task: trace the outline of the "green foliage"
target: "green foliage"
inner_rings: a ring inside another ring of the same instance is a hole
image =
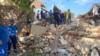
[[[28,0],[10,0],[12,1],[19,7],[20,11],[26,11],[31,9],[33,8],[30,8],[31,3],[35,0],[30,0],[32,1]]]
[[[42,4],[41,7],[44,8],[45,8],[45,5]]]
[[[33,1],[35,0],[10,0],[12,1],[19,7],[20,11],[25,11],[35,8],[33,5],[31,9],[30,7],[31,3],[35,2]],[[41,7],[45,8],[45,7],[42,3]]]

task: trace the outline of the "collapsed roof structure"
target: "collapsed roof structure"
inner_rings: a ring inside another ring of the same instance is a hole
[[[81,19],[79,20],[86,23],[90,22],[93,18],[93,16],[92,12],[93,6],[92,7],[87,13],[86,13],[82,15],[79,15],[77,18]],[[95,5],[96,5],[98,9],[99,16],[98,16],[100,19],[100,3],[96,3],[92,5]],[[99,23],[99,18],[98,21]]]
[[[92,12],[93,6],[87,13],[82,16],[86,18],[88,17],[92,17]],[[96,5],[98,9],[98,13],[100,14],[100,3],[97,3],[92,5]]]

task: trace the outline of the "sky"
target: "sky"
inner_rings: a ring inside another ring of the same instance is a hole
[[[79,14],[84,14],[88,12],[92,7],[93,4],[96,3],[100,3],[100,0],[68,0],[70,1],[66,0],[42,0],[42,5],[43,3],[46,7],[46,8],[48,11],[53,9],[54,4],[55,5],[63,12],[67,10],[68,9],[72,10],[70,11],[73,12],[75,15],[76,16]]]

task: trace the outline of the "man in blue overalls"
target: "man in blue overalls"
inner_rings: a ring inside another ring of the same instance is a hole
[[[9,20],[5,19],[0,19],[0,56],[6,56],[7,49],[8,41],[8,35],[9,37],[7,27],[8,23],[6,22]]]
[[[8,27],[9,32],[9,36],[8,49],[8,54],[10,54],[11,46],[11,42],[13,45],[14,53],[17,53],[17,47],[16,49],[17,41],[17,37],[16,36],[18,28],[15,24],[14,26],[14,19],[11,19],[10,21],[10,25]]]

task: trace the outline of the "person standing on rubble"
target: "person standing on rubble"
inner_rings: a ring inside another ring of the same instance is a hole
[[[65,23],[66,19],[65,21],[65,16],[63,12],[60,12],[61,24],[65,24]]]
[[[98,12],[98,8],[95,3],[93,6],[92,12],[93,14],[93,19],[95,23],[95,27],[97,25],[98,15],[99,15]]]
[[[56,7],[58,6],[54,6],[53,11],[54,23],[55,27],[56,27],[60,25],[60,12],[59,14],[60,10]]]
[[[45,20],[45,14],[43,10],[41,10],[40,14],[41,12],[41,18]]]
[[[46,22],[50,23],[49,22],[49,15],[48,11],[45,11],[45,16]]]
[[[70,24],[71,22],[71,13],[69,8],[68,11],[66,11],[65,15],[66,19],[66,23]]]
[[[17,34],[18,28],[14,23],[14,19],[10,19],[10,25],[8,25],[9,36],[8,49],[8,55],[10,54],[11,46],[11,42],[13,44],[14,52],[15,53],[17,53]]]
[[[60,9],[59,11],[59,24],[61,25],[62,24],[62,20],[61,13],[62,13]]]
[[[60,25],[60,21],[59,23],[60,19],[59,21],[60,18],[59,17],[60,15],[58,11],[56,9],[53,14],[54,18],[54,22],[55,26],[56,27]]]
[[[7,49],[8,41],[9,38],[7,37],[9,36],[7,27],[8,23],[8,19],[4,18],[6,19],[2,19],[1,17],[0,22],[0,56],[6,56]]]
[[[39,19],[39,10],[38,10],[36,18],[37,18],[38,21]]]
[[[49,17],[50,17],[49,21],[50,19],[50,24],[53,24],[53,20],[54,22],[53,17],[53,13],[51,9],[49,12]]]

